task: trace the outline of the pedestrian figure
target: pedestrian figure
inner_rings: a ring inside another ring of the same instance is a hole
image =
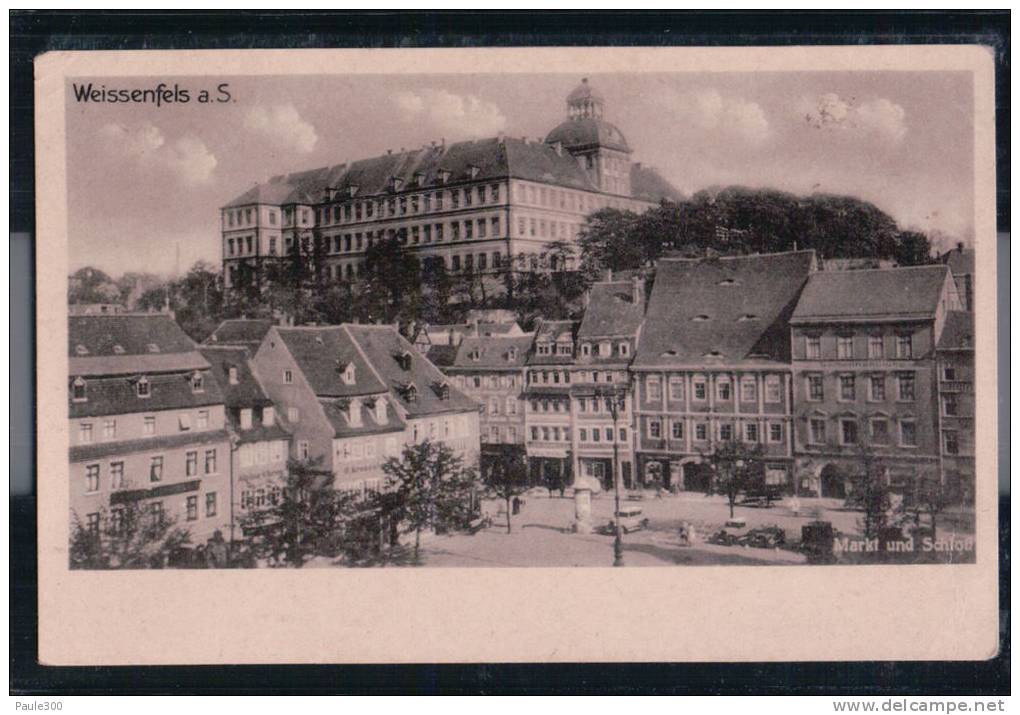
[[[209,568],[226,568],[228,559],[227,546],[221,530],[216,530],[208,541],[205,551],[206,566]]]
[[[801,507],[800,501],[796,493],[791,500],[790,506],[794,516],[799,516],[799,514]]]
[[[515,496],[512,503],[512,515],[518,515],[520,511],[521,506],[521,502],[520,498]]]

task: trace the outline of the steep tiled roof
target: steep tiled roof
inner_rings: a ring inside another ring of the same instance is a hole
[[[327,188],[338,190],[342,196],[350,196],[353,188],[356,196],[385,195],[391,191],[391,180],[395,177],[401,180],[402,189],[432,188],[469,182],[481,182],[517,178],[589,191],[598,190],[587,174],[567,152],[558,152],[550,144],[507,137],[460,142],[448,145],[433,145],[321,168],[273,177],[266,183],[248,190],[229,203],[225,208],[256,203],[318,203],[325,200]],[[649,175],[642,185],[641,198],[652,201],[660,199],[656,193],[665,180],[655,180]],[[625,143],[619,131],[613,128],[619,139]],[[584,122],[570,122],[580,127]]]
[[[138,313],[132,314],[69,316],[69,356],[73,358],[81,356],[122,356],[185,353],[195,351],[195,344],[181,329],[167,313]],[[78,346],[85,348],[84,353]]]
[[[654,202],[664,199],[675,202],[683,200],[684,195],[664,178],[657,170],[639,163],[632,163],[631,168],[631,194],[633,198]]]
[[[458,348],[452,366],[456,368],[497,368],[510,369],[525,366],[533,339],[532,335],[511,337],[465,337]]]
[[[815,261],[812,250],[784,253],[718,258],[660,260],[634,362],[635,366],[663,366],[693,364],[768,362],[788,359],[789,345],[787,322]]]
[[[252,372],[249,361],[250,355],[247,347],[219,346],[217,347],[203,347],[200,351],[212,366],[211,375],[220,386],[226,406],[233,409],[262,407],[273,404]],[[237,379],[236,384],[231,384],[229,377],[231,368],[235,368]]]
[[[273,321],[266,319],[229,319],[221,322],[214,332],[206,339],[206,344],[213,345],[246,345],[254,348],[258,346],[268,331],[273,325]]]
[[[884,269],[817,272],[811,276],[794,313],[793,323],[830,320],[861,320],[887,318],[916,319],[929,318],[934,315],[949,269],[943,265],[924,266]]]
[[[138,375],[85,378],[87,400],[73,402],[69,388],[69,417],[76,418],[144,412],[149,413],[165,410],[182,409],[223,404],[223,396],[217,383],[206,371],[202,392],[193,392],[190,383],[191,373],[177,373],[149,374],[145,376],[149,383],[149,398],[138,398],[136,384]]]
[[[426,355],[427,359],[435,365],[439,367],[447,367],[453,365],[457,354],[457,345],[431,345]]]
[[[587,306],[578,333],[578,337],[632,336],[636,334],[644,317],[645,295],[643,282],[638,285],[639,297],[637,303],[633,299],[634,284],[630,281],[596,282],[591,289]]]
[[[451,384],[441,371],[419,352],[391,326],[345,325],[346,329],[393,397],[411,417],[450,412],[460,412],[478,409],[478,404]],[[443,383],[449,387],[449,399],[443,400],[440,396],[440,387]],[[408,355],[410,363],[406,371],[398,361],[399,355]],[[409,401],[407,387],[413,383],[417,399]]]
[[[941,255],[940,259],[944,264],[948,265],[954,276],[972,274],[974,273],[975,256],[974,249],[968,248],[961,249],[957,248],[949,251]]]
[[[275,328],[314,392],[318,397],[346,397],[382,393],[389,387],[381,382],[352,338],[346,326],[323,327]],[[349,362],[354,364],[354,384],[347,385],[341,378],[342,370]]]
[[[947,311],[946,320],[939,338],[938,345],[938,350],[947,350],[974,349],[974,313],[967,311]]]
[[[245,192],[223,207],[228,208],[257,204],[280,205],[288,203],[295,203],[300,201],[300,194],[295,187],[283,181],[279,177],[275,177],[276,181],[272,179],[266,183],[257,185]]]
[[[69,320],[69,376],[85,378],[87,400],[74,402],[69,391],[69,413],[72,418],[165,410],[219,404],[223,402],[222,392],[208,374],[209,364],[198,351],[194,343],[167,314],[122,314],[117,315],[71,316]],[[146,398],[138,398],[136,384],[143,375],[149,381],[150,393]],[[190,380],[196,370],[205,376],[203,390],[193,393]]]
[[[344,400],[319,400],[324,412],[334,429],[335,437],[353,437],[362,435],[404,431],[405,425],[391,405],[387,403],[387,421],[383,424],[376,421],[374,411],[364,404],[360,405],[361,419],[361,426],[351,426],[348,413],[349,407]]]

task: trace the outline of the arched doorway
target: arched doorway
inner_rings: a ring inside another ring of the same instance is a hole
[[[833,498],[842,499],[846,498],[846,475],[840,468],[833,464],[827,464],[822,469],[820,475],[821,496],[824,498]]]

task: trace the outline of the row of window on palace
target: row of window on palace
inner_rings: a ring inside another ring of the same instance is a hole
[[[404,244],[413,246],[482,239],[504,237],[501,216],[485,217],[438,223],[415,224],[407,226],[314,237],[316,251],[333,255],[348,253],[361,253],[379,240],[397,238]],[[518,216],[516,236],[565,240],[578,234],[582,224],[532,217]],[[254,256],[258,253],[255,234],[226,238],[226,257]],[[266,252],[267,256],[290,255],[296,250],[295,238],[288,236],[280,243],[279,237],[274,235],[267,238]],[[301,239],[301,251],[306,254],[311,252],[313,239],[308,235]]]
[[[379,199],[352,201],[319,207],[315,212],[320,226],[389,218],[500,203],[501,199],[500,183],[464,187],[416,193]],[[627,208],[632,203],[586,193],[550,187],[518,184],[515,188],[515,200],[520,203],[584,214],[606,207]],[[255,226],[258,218],[255,206],[224,210],[224,228]],[[311,209],[302,207],[296,211],[290,208],[282,209],[282,225],[292,225],[297,217],[302,225],[311,225]],[[267,220],[270,226],[278,225],[277,209],[268,209]],[[391,186],[395,191],[403,187],[398,183]]]
[[[107,476],[110,491],[125,489],[137,485],[127,482],[123,461],[111,461],[108,465]],[[85,464],[85,493],[95,493],[102,490],[101,463]],[[164,480],[165,455],[154,455],[149,458],[148,483],[158,483]],[[186,477],[199,477],[200,459],[199,450],[185,452],[184,459],[184,473]],[[218,474],[218,459],[217,448],[205,450],[201,464],[204,469],[204,475]]]
[[[835,357],[840,360],[861,359],[862,355],[855,354],[855,336],[851,334],[841,334],[836,336],[835,347]],[[872,334],[867,336],[867,359],[886,359],[886,343],[885,336],[881,334]],[[913,355],[913,338],[911,334],[901,333],[894,336],[895,340],[895,359],[911,359]],[[823,339],[821,335],[804,335],[805,359],[823,359]],[[824,354],[831,357],[831,351],[827,349]]]
[[[196,411],[193,424],[191,412],[180,412],[177,416],[177,433],[191,431],[193,426],[196,431],[209,429],[209,410],[204,409]],[[95,423],[88,421],[80,421],[78,425],[78,444],[89,444],[95,442]],[[102,441],[109,441],[117,439],[118,433],[117,421],[114,417],[101,420]],[[157,433],[156,424],[156,417],[152,415],[144,415],[142,419],[142,437],[155,437]]]
[[[88,402],[88,380],[78,375],[72,382],[72,401],[77,402]],[[152,383],[145,375],[129,378],[129,382],[133,382],[136,396],[141,399],[151,398]],[[188,379],[191,391],[195,394],[204,393],[204,375],[196,370]]]
[[[199,495],[191,495],[184,498],[183,512],[185,521],[191,522],[199,520]],[[151,522],[157,524],[163,523],[165,517],[164,502],[160,500],[147,502],[146,509],[147,515]],[[113,533],[120,533],[124,527],[125,507],[115,506],[110,509],[110,528]],[[207,492],[204,496],[205,518],[215,518],[218,512],[217,492]],[[100,527],[100,514],[97,512],[87,513],[85,525],[88,531],[93,534],[98,534]]]
[[[866,385],[868,401],[878,402],[887,400],[887,375],[881,374],[860,376],[853,373],[834,375],[837,389],[836,396],[838,401],[847,402],[856,400],[858,396],[858,386],[862,378]],[[895,400],[902,402],[913,402],[916,398],[916,377],[911,371],[895,374]],[[826,376],[822,374],[805,374],[806,397],[808,401],[819,402],[825,399]]]
[[[657,440],[669,439],[675,441],[683,441],[687,439],[685,420],[669,420],[658,418],[646,418],[645,422],[646,428],[645,435],[648,439]],[[756,443],[762,441],[760,426],[758,422],[744,422],[740,431],[736,430],[734,423],[716,422],[715,439],[724,442],[733,441],[737,435],[743,441]],[[782,424],[777,422],[769,422],[765,433],[768,443],[782,443],[784,439],[784,429]],[[709,422],[698,422],[693,425],[693,441],[704,442],[709,441]]]
[[[764,403],[782,403],[782,379],[780,375],[766,375],[764,381]],[[739,387],[739,401],[744,402],[756,402],[758,397],[758,382],[755,376],[748,375],[738,379]],[[681,375],[667,377],[666,384],[669,401],[684,401],[686,393],[686,377]],[[693,401],[707,401],[709,396],[709,379],[707,375],[696,374],[691,377],[691,396]],[[730,401],[733,397],[733,383],[728,375],[714,375],[715,399],[719,401]],[[660,401],[663,396],[663,379],[657,375],[650,375],[645,378],[646,400],[650,402]]]

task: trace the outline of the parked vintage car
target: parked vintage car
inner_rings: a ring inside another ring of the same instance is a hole
[[[647,528],[649,521],[643,514],[642,507],[635,505],[622,505],[618,512],[618,516],[623,533],[628,533]],[[609,533],[615,532],[616,525],[615,521],[611,520],[608,526]]]

